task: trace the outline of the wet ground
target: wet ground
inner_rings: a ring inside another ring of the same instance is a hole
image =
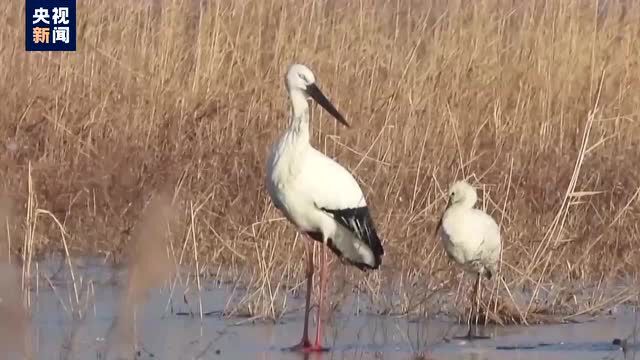
[[[413,321],[402,318],[374,315],[350,315],[344,310],[333,318],[326,329],[326,344],[332,348],[328,353],[309,355],[309,359],[414,359],[418,353],[427,359],[640,359],[640,347],[635,346],[634,329],[639,322],[636,314],[630,309],[619,310],[615,315],[575,324],[535,326],[491,327],[482,331],[492,339],[472,341],[458,340],[455,336],[465,334],[465,328],[443,320],[436,319]],[[302,354],[283,352],[280,348],[296,343],[299,339],[303,317],[302,311],[294,311],[277,322],[255,322],[245,318],[224,318],[221,313],[228,299],[229,289],[206,283],[202,292],[202,306],[205,313],[210,313],[200,320],[196,295],[192,292],[185,299],[183,287],[177,286],[170,302],[168,290],[155,292],[137,315],[136,332],[139,339],[138,359],[304,359]],[[76,267],[76,279],[92,285],[82,287],[79,292],[89,306],[81,319],[73,320],[68,307],[76,295],[63,276],[46,276],[38,285],[38,294],[32,296],[34,348],[37,354],[36,359],[59,359],[66,353],[68,359],[95,359],[106,358],[99,353],[105,348],[107,334],[117,311],[121,289],[113,279],[112,271],[89,263],[86,267]],[[621,339],[622,344],[613,344],[613,339]]]

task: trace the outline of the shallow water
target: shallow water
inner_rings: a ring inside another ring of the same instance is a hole
[[[447,321],[436,319],[413,321],[403,318],[375,315],[350,315],[346,304],[341,311],[329,320],[325,332],[325,344],[331,347],[331,352],[308,355],[309,359],[413,359],[416,353],[422,353],[429,359],[640,359],[632,337],[626,351],[611,342],[615,338],[623,339],[633,335],[638,316],[628,309],[611,316],[578,324],[535,326],[489,327],[482,331],[492,339],[469,342],[453,338],[457,335],[463,335],[466,329]],[[284,352],[280,348],[295,344],[299,339],[303,317],[302,311],[296,311],[285,316],[278,322],[256,322],[241,318],[224,319],[221,314],[229,297],[229,289],[206,283],[202,293],[203,311],[211,314],[200,320],[198,313],[198,298],[193,290],[184,298],[185,288],[177,286],[168,307],[169,290],[154,292],[137,316],[136,329],[139,340],[138,359],[304,359],[303,354]],[[49,274],[52,286],[40,279],[37,294],[32,296],[32,318],[33,346],[37,359],[60,358],[60,354],[67,350],[70,359],[96,359],[106,346],[106,335],[116,314],[121,291],[114,279],[114,271],[86,260],[83,266],[76,266],[76,279],[82,279],[85,284],[92,280],[92,286],[82,289],[90,289],[88,298],[89,308],[82,320],[73,321],[68,310],[70,298],[75,296],[68,282],[68,274]],[[311,326],[310,333],[315,335],[315,327]]]

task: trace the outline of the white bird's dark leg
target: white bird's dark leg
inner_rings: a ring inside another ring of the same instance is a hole
[[[476,286],[477,284],[476,293],[476,315],[475,322],[476,330],[478,325],[479,319],[480,305],[480,301],[482,297],[482,290],[481,286],[482,282],[482,275],[478,273],[477,280]]]
[[[327,262],[326,255],[326,245],[323,243],[320,244],[321,248],[320,260],[321,264],[320,271],[320,287],[319,302],[317,314],[317,323],[315,345],[314,343],[313,349],[316,351],[324,351],[329,349],[322,348],[321,341],[322,343],[322,313],[327,280],[326,275]]]
[[[470,340],[475,336],[473,330],[475,321],[475,326],[477,331],[478,314],[479,306],[479,292],[481,277],[481,273],[477,273],[476,281],[473,287],[471,300],[472,300],[471,312],[469,322],[469,330],[467,336]]]

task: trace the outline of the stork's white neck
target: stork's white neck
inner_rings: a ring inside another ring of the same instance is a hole
[[[290,135],[300,140],[309,141],[309,106],[305,94],[300,90],[296,89],[292,89],[289,93],[291,104],[291,116],[289,130]]]

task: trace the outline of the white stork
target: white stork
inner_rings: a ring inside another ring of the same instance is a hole
[[[322,307],[325,284],[325,245],[329,247],[340,259],[364,271],[368,269],[377,269],[380,265],[384,251],[374,225],[362,191],[353,176],[344,168],[336,162],[310,146],[309,113],[308,97],[312,98],[341,123],[348,127],[348,123],[316,85],[315,77],[312,71],[304,65],[295,64],[290,66],[286,75],[286,85],[291,103],[290,124],[288,129],[274,145],[267,163],[267,189],[274,204],[298,230],[312,239],[322,243],[320,280],[319,315]],[[309,241],[307,247],[307,288],[303,335],[300,343],[290,350],[315,351],[327,350],[321,346],[322,331],[320,316],[318,316],[315,345],[311,346],[308,336],[308,325],[313,277],[313,257],[312,250],[313,242]]]
[[[459,181],[450,186],[449,199],[447,207],[436,230],[436,235],[440,234],[443,245],[449,258],[461,265],[465,271],[477,275],[475,285],[472,290],[472,299],[473,303],[470,318],[470,325],[467,338],[482,338],[473,335],[471,321],[478,311],[481,281],[483,275],[490,279],[496,274],[502,248],[499,227],[492,217],[481,210],[473,208],[477,200],[477,194],[475,189],[465,181]]]

